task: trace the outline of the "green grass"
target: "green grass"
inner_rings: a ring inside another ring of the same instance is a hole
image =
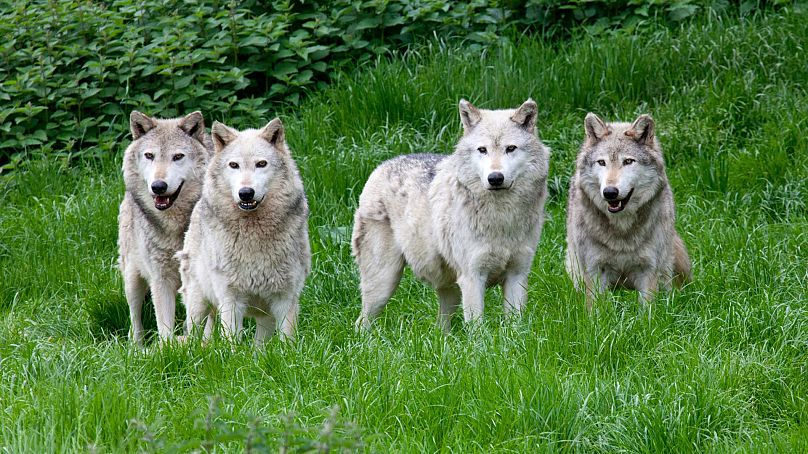
[[[472,56],[448,44],[433,44],[342,78],[331,88],[312,95],[299,111],[283,114],[292,148],[302,170],[312,208],[311,231],[314,266],[303,295],[299,339],[293,346],[274,341],[258,352],[247,343],[171,346],[139,352],[124,339],[129,320],[116,264],[116,214],[121,195],[120,156],[68,169],[41,156],[0,185],[0,448],[7,452],[243,450],[247,447],[308,449],[350,447],[371,451],[473,451],[688,452],[808,451],[808,208],[808,101],[804,43],[808,42],[808,15],[795,13],[739,20],[714,17],[687,27],[608,39],[581,37],[555,47],[531,40]],[[515,106],[530,96],[539,102],[541,138],[553,149],[548,218],[534,265],[525,318],[511,323],[502,318],[500,292],[490,291],[484,324],[471,334],[459,326],[446,338],[434,326],[437,304],[434,292],[408,274],[373,332],[364,338],[352,332],[359,309],[358,282],[347,240],[356,199],[369,172],[383,159],[406,152],[450,150],[460,133],[455,103],[463,96],[486,108]],[[678,227],[693,257],[695,281],[682,290],[659,297],[651,319],[639,315],[635,292],[619,292],[604,298],[590,317],[562,269],[566,189],[581,138],[584,114],[591,109],[606,118],[628,120],[645,111],[655,116],[678,205]],[[207,117],[243,127],[239,118]]]

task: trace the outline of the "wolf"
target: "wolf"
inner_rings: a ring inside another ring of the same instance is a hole
[[[587,308],[591,311],[594,295],[609,288],[620,287],[638,290],[642,304],[652,301],[660,286],[668,290],[674,284],[680,286],[691,279],[691,264],[685,245],[675,229],[675,210],[673,194],[666,175],[662,150],[655,132],[655,121],[648,115],[641,115],[632,123],[606,123],[592,112],[585,117],[585,138],[577,156],[576,169],[571,181],[568,203],[566,269],[577,289],[585,291]]]
[[[178,254],[182,279],[182,294],[187,313],[186,332],[191,333],[207,319],[203,337],[211,337],[214,317],[219,313],[224,334],[230,338],[239,337],[245,315],[256,319],[255,343],[259,345],[278,328],[285,338],[293,339],[299,311],[299,297],[311,268],[311,254],[308,233],[308,205],[302,181],[286,141],[283,123],[276,117],[260,130],[250,129],[240,132],[218,122],[213,122],[212,135],[215,151],[206,173],[202,198],[193,212],[183,248]]]
[[[446,332],[450,327],[452,315],[462,303],[464,321],[478,320],[483,314],[485,289],[498,283],[504,290],[504,308],[507,314],[520,314],[526,302],[528,277],[543,226],[550,150],[541,143],[536,130],[537,104],[529,98],[516,110],[482,110],[463,99],[459,103],[459,113],[464,132],[451,155],[423,154],[404,155],[382,163],[370,175],[360,196],[352,234],[352,252],[359,269],[362,309],[356,324],[357,328],[367,329],[385,306],[399,284],[406,263],[417,276],[436,288],[439,299],[438,323]]]
[[[184,235],[189,223],[192,211],[202,192],[202,183],[208,158],[213,151],[213,144],[206,132],[203,115],[198,111],[176,119],[156,119],[134,110],[130,115],[130,128],[133,140],[125,151],[122,168],[125,187],[125,192],[119,213],[119,266],[123,276],[125,295],[129,306],[131,323],[130,338],[137,344],[142,344],[144,333],[142,321],[142,306],[146,293],[150,290],[155,310],[159,337],[164,340],[173,335],[177,291],[180,286],[179,263],[173,255],[182,248]]]

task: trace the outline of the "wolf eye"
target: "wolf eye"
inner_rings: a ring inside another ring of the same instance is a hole
[[[181,153],[177,153],[172,156],[172,160],[174,161],[178,161],[184,158],[185,156],[185,155]]]
[[[482,154],[487,154],[487,148],[485,147],[479,147],[478,146],[477,151]]]
[[[517,146],[513,145],[510,145],[506,147],[506,153],[511,153],[516,150]]]
[[[256,163],[256,167],[258,168],[262,168],[266,167],[268,163],[267,162],[266,160],[261,160]]]
[[[635,159],[628,158],[623,160],[623,165],[630,165],[637,161],[633,160]]]
[[[144,154],[144,157],[148,160],[153,160],[154,158],[154,154],[148,152]]]
[[[233,169],[237,169],[239,168],[239,164],[236,162],[229,162],[229,167]]]
[[[596,161],[600,166],[606,166],[606,164],[605,160],[600,160]]]

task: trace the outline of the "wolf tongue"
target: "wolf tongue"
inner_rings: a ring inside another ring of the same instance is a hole
[[[155,203],[158,205],[165,205],[169,203],[169,197],[167,196],[156,196],[155,199]]]

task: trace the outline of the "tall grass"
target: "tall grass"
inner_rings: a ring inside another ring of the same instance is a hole
[[[229,452],[257,446],[309,450],[352,447],[370,451],[579,451],[583,452],[806,451],[808,435],[808,253],[806,116],[808,68],[801,57],[808,33],[804,12],[737,21],[715,16],[691,27],[604,40],[581,36],[567,44],[553,46],[529,40],[472,56],[447,43],[434,43],[356,74],[344,75],[334,87],[312,96],[297,112],[281,112],[310,197],[314,268],[304,291],[298,343],[272,342],[259,352],[247,344],[173,345],[138,352],[124,339],[128,321],[115,261],[116,211],[122,192],[119,155],[73,170],[42,160],[1,182],[0,215],[0,446],[10,452],[215,450]],[[358,284],[347,241],[353,207],[367,175],[384,158],[415,151],[450,151],[460,132],[455,103],[463,96],[487,108],[515,106],[529,96],[539,102],[541,138],[553,148],[548,219],[533,268],[526,316],[515,323],[502,318],[499,292],[490,291],[484,325],[471,334],[458,326],[445,338],[435,327],[437,303],[433,292],[408,274],[371,335],[355,335],[351,325],[359,311]],[[581,137],[583,115],[590,110],[610,119],[627,119],[649,111],[656,119],[678,205],[677,224],[694,261],[695,281],[680,291],[660,296],[651,319],[638,315],[636,293],[619,292],[604,297],[590,317],[562,269],[566,188]],[[240,118],[208,117],[241,127]]]

